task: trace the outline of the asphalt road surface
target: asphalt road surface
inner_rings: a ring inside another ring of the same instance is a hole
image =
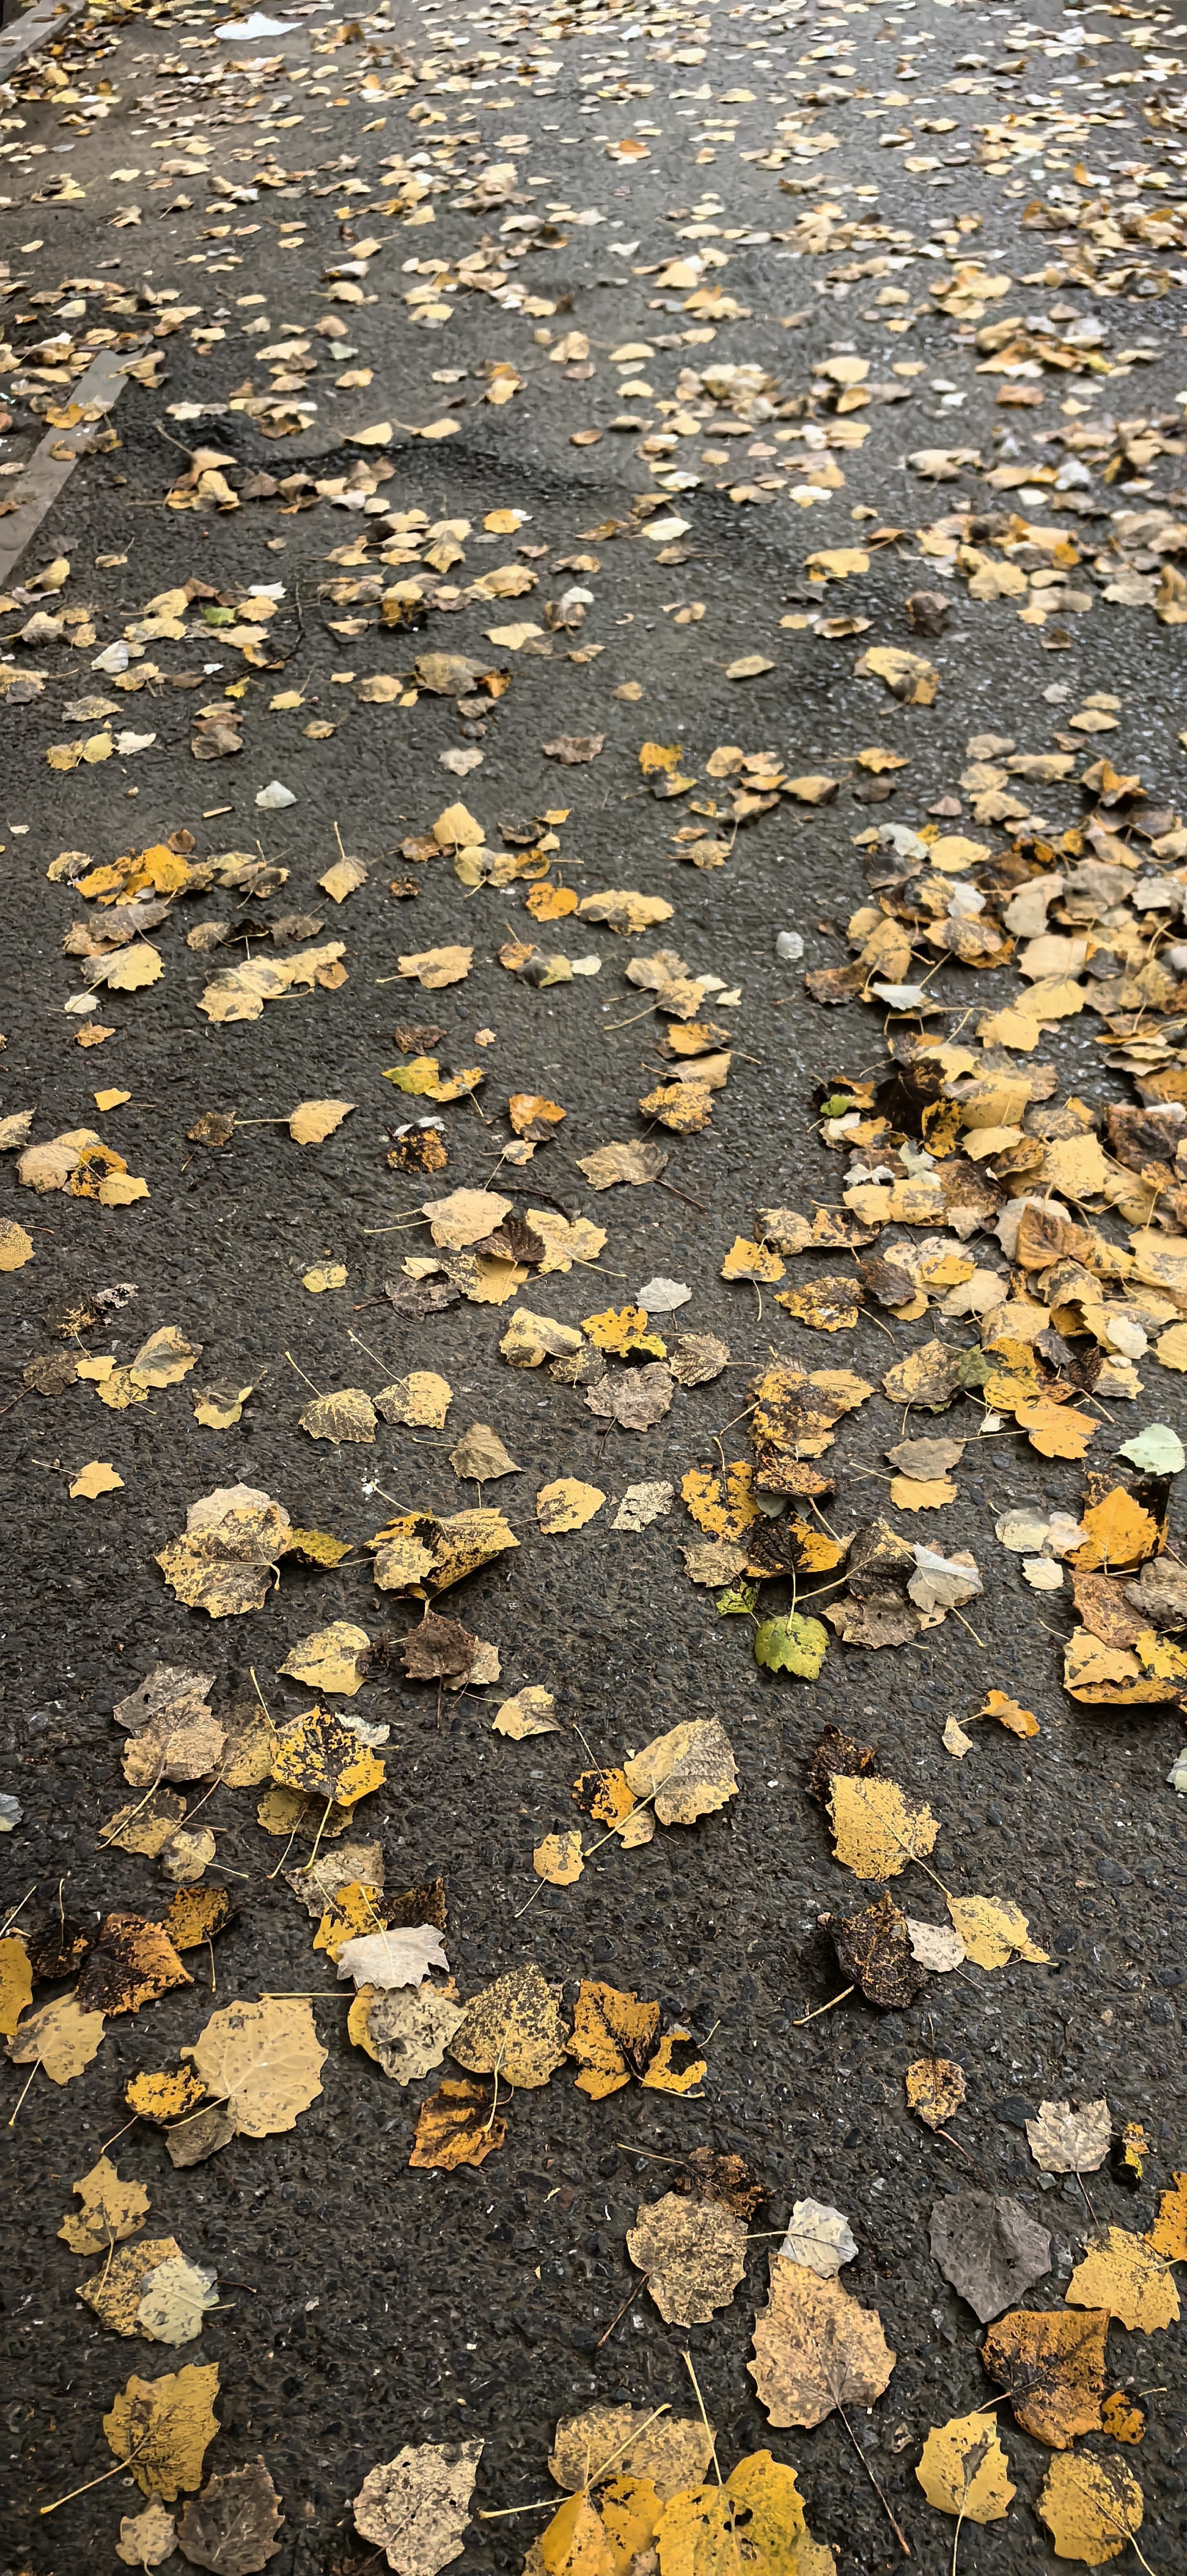
[[[576,2090],[571,2064],[507,2101],[507,2143],[475,2168],[409,2169],[419,2106],[458,2066],[401,2086],[347,2036],[347,1995],[284,1873],[311,1849],[260,1830],[261,1789],[182,1779],[205,1884],[238,1900],[229,1928],[183,1956],[194,1981],[107,2022],[98,2054],[68,2084],[9,2068],[8,2569],[106,2568],[143,2498],[113,2464],[101,2420],[129,2376],[218,2363],[216,2473],[263,2456],[283,2503],[277,2576],[353,2576],[378,2558],[351,2520],[363,2476],[410,2444],[482,2442],[462,2569],[517,2569],[548,2516],[478,2520],[543,2497],[554,2424],[596,2401],[694,2413],[688,2351],[728,2469],[762,2447],[796,2468],[811,2530],[843,2570],[890,2568],[903,2555],[868,2466],[928,2576],[949,2567],[953,2529],[915,2480],[926,2430],[994,2399],[976,2319],[928,2250],[932,2210],[967,2188],[1008,2194],[1052,2234],[1051,2270],[1024,2304],[1056,2309],[1095,2223],[1143,2232],[1186,2155],[1175,1705],[1077,1705],[1061,1686],[1071,1589],[1032,1590],[994,1527],[1012,1505],[1080,1513],[1084,1471],[968,1397],[906,1430],[968,1443],[942,1512],[894,1508],[886,1456],[906,1417],[881,1391],[842,1424],[822,1510],[846,1534],[885,1510],[902,1538],[974,1559],[984,1590],[907,1644],[829,1647],[815,1681],[757,1666],[754,1619],[794,1607],[789,1580],[732,1615],[685,1571],[684,1477],[747,1459],[748,1384],[773,1361],[881,1376],[930,1339],[975,1348],[977,1319],[864,1303],[854,1328],[824,1337],[721,1263],[768,1209],[842,1208],[845,1166],[822,1142],[820,1102],[845,1079],[884,1078],[887,1036],[976,1037],[1021,982],[945,961],[937,1020],[873,997],[830,1008],[803,981],[851,962],[846,923],[895,874],[894,827],[1050,850],[1098,809],[1081,773],[1102,755],[1167,813],[1151,860],[1134,801],[1098,810],[1145,870],[1182,860],[1183,692],[1171,526],[1184,504],[1179,12],[955,7],[391,6],[354,22],[321,3],[245,22],[196,5],[84,16],[0,96],[10,293],[0,534],[28,529],[4,596],[4,1118],[33,1115],[4,1166],[3,1215],[31,1244],[7,1280],[4,1787],[24,1811],[5,1848],[15,1934],[46,1910],[161,1919],[173,1892],[158,1857],[114,1846],[109,1820],[137,1802],[112,1709],[159,1664],[209,1676],[214,1716],[298,1717],[312,1692],[277,1668],[309,1632],[352,1622],[372,1647],[363,1690],[334,1699],[387,1765],[353,1826],[389,1895],[444,1880],[448,1964],[461,1999],[532,1963],[572,2006],[582,1977],[652,2000],[708,2066],[691,2095]],[[730,1361],[640,1432],[591,1411],[582,1388],[499,1356],[512,1302],[413,1311],[425,1198],[481,1189],[606,1232],[593,1266],[516,1273],[513,1303],[571,1327],[665,1279],[690,1293],[650,1329],[719,1337]],[[858,1737],[940,1825],[930,1864],[891,1885],[907,1913],[946,1926],[942,1889],[1015,1902],[1045,1960],[933,1974],[910,2007],[847,1999],[820,1920],[878,1896],[837,1863],[806,1770],[825,1723]],[[812,2431],[772,2428],[745,2368],[779,2230],[806,2198],[842,2209],[860,2248],[842,2276],[898,2356],[884,2396]],[[322,2089],[292,2124],[180,2167],[124,2095],[139,2070],[174,2069],[216,2009],[273,1994],[312,1998]],[[119,2131],[113,2159],[151,2194],[150,2228],[217,2273],[218,2305],[178,2351],[116,2336],[76,2294],[95,2269],[59,2240],[74,2185]],[[767,2188],[738,2290],[705,2324],[665,2324],[624,2239],[698,2146],[746,2156]],[[536,1877],[533,1849],[579,1825],[570,1783],[694,1719],[729,1736],[738,1794],[635,1850],[606,1841],[568,1886]],[[419,1600],[376,1589],[364,1543],[399,1513],[449,1515],[501,1509],[518,1540],[437,1603],[498,1651],[498,1676],[457,1690],[401,1669]],[[200,1496],[242,1483],[351,1549],[336,1567],[287,1558],[259,1608],[212,1622],[168,1588],[156,1561]],[[1075,2453],[1125,2465],[1144,2492],[1143,2562],[1170,2576],[1184,2533],[1182,2339],[1111,2324],[1107,2386],[1145,2394],[1140,2447],[1090,2431]],[[701,986],[720,1082],[686,1135],[637,1106],[691,1067],[628,961],[668,948]],[[1041,2172],[1024,2128],[1043,2103],[1100,2099],[1146,2135],[1142,2174]],[[1006,2519],[960,2532],[960,2566],[990,2576],[1053,2557],[1034,2502],[1055,2456],[999,2411],[1016,2496]],[[413,1370],[449,1381],[449,1424],[316,1441],[299,1424],[312,1394],[384,1387]],[[1104,1113],[1138,1094],[1079,1002],[1042,1028],[1050,1097]],[[146,980],[122,989],[98,870],[146,850]],[[1151,1420],[1182,1429],[1181,1378],[1147,1354],[1141,1393],[1101,1406],[1092,1468]],[[932,2048],[964,2067],[968,2100],[941,2137],[907,2110],[904,2069]],[[331,951],[246,1017],[202,1009],[219,976]],[[579,1164],[605,1144],[651,1142],[669,1156],[656,1180],[597,1191]],[[470,1423],[492,1425],[518,1470],[478,1489],[448,1457]],[[960,1759],[941,1740],[994,1687],[1037,1715],[1037,1736],[980,1724]],[[957,559],[1014,514],[1022,569],[999,594]],[[932,702],[906,703],[856,664],[887,645],[931,664]],[[544,1536],[535,1495],[568,1478],[606,1497],[583,1529]],[[554,1695],[557,1730],[516,1741],[491,1730],[500,1703],[529,1684]],[[384,1080],[422,1055],[484,1078],[443,1105]],[[118,1375],[168,1326],[201,1357],[151,1390]],[[520,1161],[506,1103],[521,1092],[560,1106],[564,1123]],[[1041,780],[992,765],[1049,754],[1077,711],[1107,719]],[[610,888],[648,899],[651,924],[625,931],[576,908]],[[307,1100],[353,1104],[324,1143],[297,1144],[289,1114]],[[465,977],[426,990],[399,959],[461,944]],[[22,1186],[19,1155],[58,1137],[65,1188]],[[448,1160],[425,1172],[393,1132],[427,1116]],[[636,1484],[675,1489],[647,1528],[618,1524]],[[1008,318],[1024,336],[997,374],[976,337]],[[319,883],[343,853],[367,874],[341,901]],[[1127,1222],[1099,1199],[1085,1219],[1121,1246]],[[971,1246],[1004,1280],[1009,1259],[988,1229]]]

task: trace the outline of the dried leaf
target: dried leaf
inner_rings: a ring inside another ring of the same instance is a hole
[[[835,2280],[820,2280],[811,2269],[777,2254],[771,2258],[768,2306],[756,2319],[754,2334],[755,2360],[746,2366],[773,2424],[812,2427],[823,2421],[835,2407],[869,2407],[888,2385],[896,2357],[887,2345],[879,2318],[844,2291]]]
[[[632,2261],[647,2274],[650,2293],[665,2322],[687,2325],[704,2322],[732,2300],[737,2285],[744,2275],[747,2238],[746,2222],[719,2202],[701,2202],[669,2191],[656,2204],[641,2206],[635,2226],[627,2231],[627,2251]]]
[[[602,2475],[612,2467],[618,2476],[649,2481],[662,2501],[677,2498],[685,2488],[698,2484],[708,2468],[714,2437],[712,2427],[697,2418],[653,2415],[651,2409],[595,2405],[578,2415],[558,2422],[548,2466],[556,2484],[571,2491],[587,2490],[599,2484]]]
[[[844,2213],[829,2204],[809,2199],[795,2202],[787,2232],[779,2253],[786,2261],[805,2266],[821,2280],[835,2279],[842,2266],[857,2258],[859,2249]]]
[[[353,1697],[363,1685],[367,1673],[359,1665],[370,1649],[366,1631],[346,1621],[334,1620],[327,1628],[311,1632],[293,1647],[278,1671],[322,1692]]]
[[[1074,2111],[1069,2103],[1042,2102],[1037,2119],[1028,2119],[1025,2124],[1032,2155],[1043,2171],[1080,2173],[1098,2171],[1108,2151],[1113,2125],[1107,2100],[1103,2097]]]
[[[886,2011],[909,2005],[926,1982],[926,1969],[916,1961],[909,1941],[907,1923],[887,1891],[881,1897],[849,1919],[825,1915],[818,1919],[833,1943],[843,1976],[859,1986],[864,1997]]]
[[[737,1773],[732,1748],[719,1719],[687,1721],[655,1740],[624,1764],[625,1778],[636,1800],[651,1799],[657,1820],[662,1823],[692,1823],[700,1816],[714,1811],[737,1792]]]
[[[300,1425],[312,1438],[328,1440],[336,1444],[347,1443],[371,1444],[374,1440],[376,1413],[370,1398],[363,1389],[347,1388],[318,1398],[298,1416]]]
[[[62,2085],[72,2080],[94,2059],[104,2034],[104,2014],[97,2010],[83,2010],[71,1994],[25,2018],[7,2046],[7,2055],[14,2064],[39,2065],[52,2082]]]
[[[965,1947],[966,1955],[982,1968],[991,1969],[1004,1966],[1016,1957],[1038,1964],[1047,1964],[1049,1955],[1031,1941],[1027,1919],[1012,1901],[973,1895],[966,1898],[946,1897],[950,1918]]]
[[[132,2326],[149,2338],[177,2347],[199,2336],[204,2313],[219,2305],[215,2270],[189,2262],[171,2240],[166,2240],[163,2249],[159,2249],[155,2267],[142,2273]]]
[[[278,2494],[263,2459],[259,2457],[236,2470],[212,2477],[196,2499],[186,2504],[178,2524],[178,2542],[189,2563],[215,2571],[213,2576],[256,2576],[281,2545],[277,2534],[283,2521]]]
[[[57,2233],[74,2254],[92,2255],[107,2251],[113,2243],[125,2241],[141,2229],[150,2205],[148,2189],[143,2184],[129,2180],[121,2182],[116,2166],[103,2154],[89,2172],[71,2187],[82,2204],[81,2211],[68,2213]]]
[[[446,2048],[464,2016],[465,2007],[458,2002],[452,1979],[446,1987],[428,1983],[417,1989],[383,1993],[373,1988],[360,1989],[348,2017],[348,2033],[354,2043],[362,2046],[382,2067],[385,2074],[402,2085],[421,2078],[441,2064]]]
[[[155,2568],[176,2551],[175,2519],[166,2513],[159,2501],[153,2500],[138,2516],[121,2518],[115,2553],[123,2564],[148,2570]]]
[[[533,1867],[538,1878],[557,1886],[570,1886],[581,1876],[583,1868],[582,1839],[580,1831],[575,1829],[545,1837],[532,1853]]]
[[[450,1454],[450,1464],[455,1474],[464,1479],[472,1479],[480,1483],[496,1480],[507,1474],[520,1472],[519,1465],[510,1455],[498,1434],[489,1425],[474,1423],[462,1435]]]
[[[438,2571],[462,2553],[471,2497],[483,2446],[481,2440],[463,2443],[406,2445],[392,2461],[370,2470],[354,2503],[355,2526],[361,2538],[385,2550],[388,2565],[402,2576],[438,2576]]]
[[[932,2212],[930,2234],[931,2252],[943,2274],[984,2323],[998,2315],[1051,2269],[1051,2238],[1015,2199],[964,2189],[944,2198]]]
[[[748,2563],[775,2576],[838,2576],[833,2551],[808,2533],[794,2469],[779,2463],[764,2449],[740,2460],[724,2485],[707,2485],[675,2496],[662,2512],[655,2530],[661,2576],[735,2576],[739,2565]]]
[[[386,1767],[335,1714],[315,1707],[275,1730],[272,1777],[280,1786],[308,1797],[350,1806],[382,1785]]]
[[[1157,2216],[1146,2240],[1154,2251],[1170,2262],[1187,2261],[1187,2174],[1175,2173],[1172,2177],[1172,2187],[1161,2194]]]
[[[307,2000],[271,1998],[255,2003],[237,2003],[213,2013],[193,2048],[185,2051],[210,2095],[225,2105],[239,2135],[260,2137],[292,2129],[298,2116],[321,2093],[320,2072],[328,2053],[318,2042],[311,2005]]]
[[[892,1780],[837,1776],[830,1782],[830,1817],[836,1858],[862,1878],[880,1881],[901,1873],[911,1861],[927,1855],[933,1848],[940,1827],[928,1807],[911,1807]]]
[[[81,2014],[114,2016],[137,2011],[172,1988],[193,1983],[162,1925],[134,1913],[111,1913],[102,1920],[97,1938],[84,1965],[73,1998]]]
[[[555,1707],[555,1697],[542,1687],[529,1685],[501,1704],[492,1721],[492,1730],[517,1741],[549,1731],[559,1731],[559,1722],[552,1713]]]
[[[357,1988],[367,1985],[381,1992],[421,1984],[433,1966],[442,1968],[448,1973],[450,1965],[436,1928],[428,1925],[386,1928],[345,1940],[335,1953],[339,1981],[351,1977]]]
[[[546,1536],[572,1533],[586,1526],[606,1501],[604,1491],[573,1478],[563,1478],[541,1488],[536,1497],[536,1512],[540,1528]]]

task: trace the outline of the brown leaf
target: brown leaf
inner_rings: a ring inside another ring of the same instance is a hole
[[[905,2084],[908,2106],[933,2131],[943,2128],[959,2109],[966,2098],[967,2088],[964,2072],[958,2063],[949,2059],[933,2056],[914,2060],[905,2071]]]
[[[716,2311],[729,2304],[744,2273],[747,2238],[745,2221],[719,2201],[695,2201],[670,2191],[655,2204],[641,2206],[635,2226],[627,2231],[627,2251],[632,2261],[647,2274],[649,2290],[665,2322],[686,2325],[707,2322]]]
[[[236,2470],[210,2478],[198,2497],[186,2503],[178,2524],[177,2538],[184,2556],[192,2564],[214,2571],[214,2576],[255,2576],[279,2548],[280,2500],[262,2456]]]
[[[909,2005],[927,1981],[927,1972],[913,1957],[906,1921],[887,1892],[850,1919],[824,1915],[818,1918],[833,1942],[842,1973],[858,1986],[865,1998],[887,2011]]]
[[[480,1640],[459,1622],[428,1611],[419,1626],[409,1631],[401,1643],[401,1658],[405,1672],[410,1678],[431,1680],[469,1672]]]

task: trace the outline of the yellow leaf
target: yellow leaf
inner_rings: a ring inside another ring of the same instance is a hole
[[[556,1886],[569,1886],[583,1873],[582,1838],[579,1828],[546,1837],[533,1851],[533,1868],[540,1879]]]
[[[606,1496],[601,1490],[572,1478],[564,1478],[547,1485],[538,1492],[536,1499],[537,1520],[545,1535],[567,1534],[583,1528],[603,1506]]]
[[[119,1489],[123,1489],[124,1481],[110,1464],[96,1461],[89,1464],[81,1470],[69,1489],[70,1498],[95,1499],[104,1494]]]
[[[34,1246],[31,1238],[23,1226],[11,1219],[0,1220],[0,1272],[14,1271],[34,1258]]]
[[[320,2071],[328,2052],[318,2041],[311,2004],[303,1998],[269,1998],[256,2003],[239,2003],[214,2012],[193,2048],[185,2052],[211,2095],[225,2104],[239,2134],[259,2138],[294,2128],[297,2116],[322,2092]]]
[[[769,2303],[756,2320],[754,2332],[755,2360],[746,2366],[774,2426],[816,2427],[836,2408],[869,2407],[887,2386],[897,2357],[886,2344],[880,2320],[832,2279],[821,2279],[806,2266],[777,2255],[771,2257]]]
[[[982,1706],[971,1714],[975,1717],[989,1716],[995,1718],[1009,1731],[1019,1737],[1029,1737],[1039,1734],[1038,1722],[1032,1712],[1023,1708],[1008,1694],[996,1689],[990,1689]]]
[[[89,2172],[71,2187],[83,2205],[79,2211],[68,2212],[57,2234],[75,2254],[94,2255],[133,2235],[142,2227],[150,2205],[148,2188],[139,2182],[121,2181],[116,2166],[103,2154]]]
[[[1051,2531],[1055,2556],[1096,2567],[1123,2552],[1143,2521],[1143,2495],[1137,2480],[1121,2462],[1087,2455],[1064,2455],[1053,2460],[1034,2508]]]
[[[212,2406],[220,2382],[217,2365],[191,2365],[151,2382],[132,2376],[102,2421],[114,2459],[127,2464],[142,2493],[171,2503],[182,2490],[196,2490],[201,2484],[205,2452],[219,2428]]]
[[[862,1878],[880,1882],[902,1872],[912,1860],[925,1856],[933,1849],[940,1826],[927,1806],[911,1807],[893,1780],[839,1775],[830,1778],[830,1814],[836,1858]]]
[[[1187,2173],[1175,2172],[1172,2178],[1172,2188],[1161,2195],[1157,2216],[1146,2240],[1153,2250],[1169,2261],[1187,2261]]]
[[[1177,2321],[1180,2312],[1177,2290],[1168,2262],[1144,2239],[1114,2225],[1088,2244],[1088,2250],[1072,2275],[1065,2294],[1068,2305],[1106,2310],[1129,2328],[1149,2333]]]
[[[1009,2481],[1007,2460],[991,2412],[975,2412],[929,2430],[915,2474],[929,2502],[939,2510],[982,2524],[1005,2517],[1016,2489]]]
[[[963,2069],[953,2060],[931,2056],[913,2061],[906,2069],[905,2086],[908,2105],[925,2124],[934,2130],[941,2129],[963,2104],[967,2089]]]
[[[540,2562],[546,2576],[616,2576],[615,2561],[607,2533],[587,2494],[580,2490],[566,2499],[541,2535],[538,2546]]]
[[[755,2568],[760,2576],[837,2576],[832,2549],[815,2541],[807,2530],[795,2472],[763,2450],[741,2459],[724,2486],[709,2485],[676,2494],[664,2508],[655,2531],[661,2576],[737,2576],[742,2566]]]
[[[103,2013],[82,2011],[71,1994],[25,2018],[8,2044],[7,2054],[15,2064],[40,2064],[49,2080],[61,2086],[75,2078],[94,2059],[104,2034]]]
[[[773,1284],[784,1276],[785,1265],[777,1252],[766,1246],[738,1236],[722,1263],[720,1276],[728,1280],[747,1278]]]
[[[10,2038],[15,2034],[20,2017],[32,2000],[32,1976],[23,1940],[19,1936],[11,1935],[0,1940],[0,2036]]]
[[[316,1099],[299,1103],[288,1120],[290,1137],[300,1145],[319,1144],[337,1130],[356,1105],[340,1099]]]
[[[965,1943],[967,1956],[987,1970],[1003,1966],[1016,1957],[1037,1964],[1046,1964],[1050,1956],[1031,1941],[1027,1919],[1012,1901],[973,1895],[965,1898],[949,1896],[946,1901],[953,1925]]]
[[[463,2021],[449,2043],[450,2055],[472,2074],[490,2074],[497,2068],[501,2079],[512,2087],[535,2088],[545,2085],[567,2054],[559,2010],[560,1987],[550,1987],[538,1967],[532,1964],[506,1973],[469,2001]]]
[[[594,1346],[623,1359],[634,1352],[658,1359],[666,1358],[666,1345],[658,1334],[647,1332],[648,1318],[646,1310],[636,1305],[627,1305],[619,1310],[609,1309],[582,1319],[582,1328]]]

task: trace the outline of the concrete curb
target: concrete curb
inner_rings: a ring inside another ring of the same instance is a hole
[[[0,586],[6,586],[18,561],[86,450],[83,444],[94,424],[78,423],[74,430],[53,429],[47,432],[27,464],[17,486],[16,507],[0,521]],[[100,405],[105,413],[112,410],[129,382],[124,370],[132,352],[103,351],[70,389],[70,401]]]
[[[37,51],[74,19],[84,13],[87,0],[35,0],[35,4],[0,34],[0,82],[5,81],[21,61]]]

